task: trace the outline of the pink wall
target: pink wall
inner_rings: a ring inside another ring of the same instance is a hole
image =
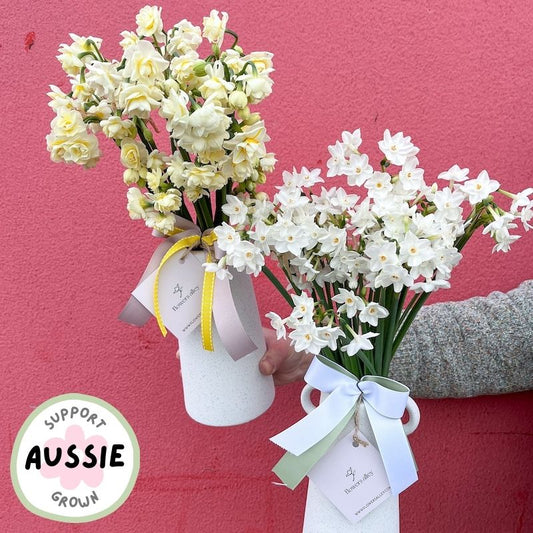
[[[135,27],[134,16],[144,2],[3,2],[0,75],[2,92],[3,216],[0,233],[3,266],[0,287],[2,292],[0,347],[2,414],[0,444],[0,522],[5,532],[62,531],[298,532],[302,522],[305,490],[302,486],[293,493],[274,485],[270,469],[281,453],[267,439],[302,415],[297,404],[300,384],[281,388],[269,413],[249,425],[232,429],[211,429],[195,424],[184,413],[173,338],[162,339],[153,321],[140,331],[118,322],[116,317],[150,255],[154,242],[142,224],[128,220],[118,155],[109,148],[104,163],[90,171],[50,163],[44,141],[52,115],[45,94],[49,83],[64,85],[64,75],[54,58],[58,43],[67,41],[69,32],[103,37],[107,55],[118,54],[118,32]],[[230,27],[239,33],[245,50],[267,49],[275,53],[275,93],[261,107],[280,163],[271,183],[279,183],[282,168],[325,165],[328,144],[333,143],[343,129],[361,127],[367,147],[375,145],[386,128],[412,135],[428,177],[457,164],[488,172],[514,190],[531,186],[533,8],[530,0],[490,2],[482,0],[436,2],[425,0],[354,2],[211,2],[184,2],[161,1],[167,25],[186,17],[198,24],[213,6],[230,12]],[[522,394],[451,401],[420,401],[423,423],[411,440],[420,470],[420,481],[401,497],[403,532],[479,531],[524,532],[533,528],[531,418],[532,394]],[[116,406],[134,427],[141,447],[141,469],[137,485],[128,501],[117,512],[93,524],[71,526],[46,521],[27,512],[18,501],[9,482],[9,456],[16,433],[35,405],[66,391],[96,395]],[[496,289],[508,290],[533,275],[530,234],[507,255],[491,256],[491,244],[484,237],[467,247],[467,257],[454,274],[452,290],[439,293],[435,301],[482,295]],[[256,282],[262,312],[281,305],[264,279]],[[34,47],[24,50],[27,33],[35,32]]]

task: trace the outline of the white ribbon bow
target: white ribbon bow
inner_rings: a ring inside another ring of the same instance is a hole
[[[393,494],[399,494],[418,479],[415,462],[401,421],[409,396],[409,389],[397,381],[379,376],[365,376],[358,381],[355,377],[339,365],[317,355],[313,360],[304,379],[310,386],[330,395],[319,406],[297,423],[270,439],[277,444],[294,455],[299,456],[307,451],[333,431],[353,409],[358,398],[362,394],[368,416],[385,468]]]

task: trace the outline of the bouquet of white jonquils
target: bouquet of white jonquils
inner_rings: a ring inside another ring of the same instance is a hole
[[[244,195],[228,196],[229,222],[216,229],[219,247],[227,254],[217,263],[210,266],[221,276],[228,275],[227,265],[256,274],[263,270],[290,304],[292,311],[286,318],[272,312],[267,315],[279,338],[288,336],[295,349],[325,356],[341,365],[359,378],[367,374],[387,376],[391,360],[418,311],[432,292],[450,286],[450,274],[462,257],[461,250],[478,229],[495,239],[494,251],[506,251],[519,236],[511,233],[520,220],[526,231],[530,229],[533,216],[532,188],[516,194],[505,191],[484,169],[474,178],[469,177],[469,169],[455,165],[437,177],[444,186],[427,185],[417,157],[419,150],[403,132],[392,135],[387,129],[378,146],[385,156],[377,169],[370,165],[368,156],[360,151],[361,139],[360,131],[342,133],[342,140],[329,147],[328,177],[345,175],[350,189],[317,187],[323,181],[319,169],[284,172],[282,185],[271,201],[263,195],[252,199]],[[274,257],[288,283],[287,289],[264,264],[264,257]],[[510,198],[510,209],[504,210],[496,202],[494,192]]]
[[[121,32],[122,58],[108,61],[103,55],[101,38],[71,35],[73,43],[61,45],[57,57],[68,76],[70,87],[66,92],[52,85],[50,105],[56,113],[46,142],[52,161],[78,164],[88,168],[96,165],[100,157],[97,134],[101,133],[120,147],[120,159],[125,168],[123,178],[128,187],[128,209],[131,219],[143,219],[147,226],[164,235],[172,235],[179,225],[178,217],[192,221],[203,231],[220,223],[226,218],[221,208],[226,202],[226,195],[246,191],[253,196],[256,184],[265,182],[265,174],[274,168],[275,156],[266,152],[265,143],[269,138],[260,114],[251,112],[250,106],[259,103],[271,93],[272,54],[267,52],[244,53],[234,32],[226,28],[229,15],[213,10],[204,20],[201,28],[184,19],[165,31],[159,7],[145,5],[136,16],[137,30]],[[165,148],[159,146],[159,128],[168,132]],[[205,37],[209,44],[207,56],[202,58],[198,53]],[[231,36],[232,44],[226,49],[222,48],[225,35]]]

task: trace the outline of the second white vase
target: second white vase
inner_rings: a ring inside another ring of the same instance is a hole
[[[303,533],[399,533],[399,496],[390,496],[382,503],[357,523],[351,523],[316,486],[313,482],[309,481],[303,528]],[[374,447],[378,447],[363,402],[359,407],[359,427],[361,431]],[[415,401],[409,398],[406,410],[409,414],[409,422],[403,426],[407,436],[414,431],[418,425],[420,418],[420,413]],[[308,413],[315,409],[310,396],[313,388],[306,384],[302,392],[301,399],[304,410]],[[337,441],[356,429],[353,418],[338,438]],[[325,395],[321,394],[321,402]]]

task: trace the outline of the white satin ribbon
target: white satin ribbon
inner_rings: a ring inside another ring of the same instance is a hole
[[[365,376],[358,381],[355,377],[339,365],[320,356],[316,356],[313,360],[304,379],[310,386],[330,395],[318,407],[297,423],[270,439],[275,443],[294,455],[299,456],[317,444],[336,428],[354,407],[358,397],[362,394],[368,416],[385,467],[393,495],[404,490],[418,479],[416,468],[410,447],[402,425],[401,419],[409,397],[409,389],[397,381],[379,376]]]

